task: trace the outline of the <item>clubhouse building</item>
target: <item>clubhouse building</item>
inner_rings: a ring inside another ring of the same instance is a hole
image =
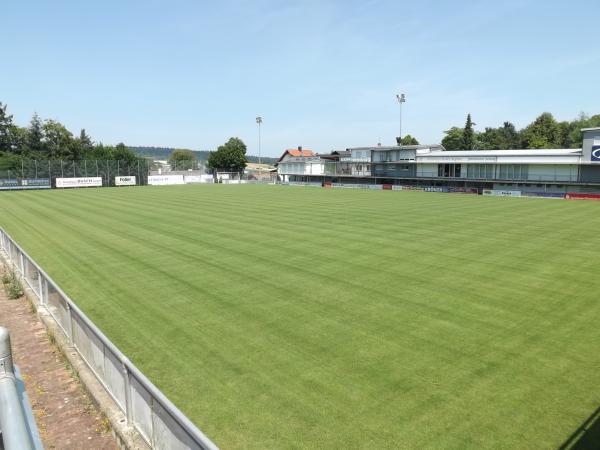
[[[468,151],[446,151],[442,145],[383,146],[350,148],[343,151],[335,151],[330,154],[318,154],[301,148],[285,151],[278,161],[277,170],[279,180],[283,182],[368,184],[375,184],[441,187],[484,190],[503,190],[527,192],[542,192],[562,194],[569,192],[600,193],[600,127],[582,129],[583,144],[581,149],[478,150]]]

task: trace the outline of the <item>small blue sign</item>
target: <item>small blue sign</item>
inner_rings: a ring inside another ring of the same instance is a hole
[[[591,161],[595,161],[600,162],[600,145],[594,145],[593,147],[592,145],[591,157]]]

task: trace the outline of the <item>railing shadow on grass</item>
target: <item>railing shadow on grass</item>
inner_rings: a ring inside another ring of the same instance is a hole
[[[582,424],[557,450],[596,450],[600,449],[600,407],[598,407]]]

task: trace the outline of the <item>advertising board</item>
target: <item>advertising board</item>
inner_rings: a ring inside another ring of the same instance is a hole
[[[383,189],[383,185],[375,184],[370,184],[350,183],[330,183],[331,187],[340,188],[366,189],[370,189],[379,190]]]
[[[489,190],[485,189],[487,190],[483,190],[483,195],[486,196],[493,196],[512,197],[520,197],[521,195],[521,191],[505,190]]]
[[[74,177],[72,178],[56,178],[56,188],[66,188],[89,187],[102,187],[102,177]]]
[[[20,185],[19,180],[15,179],[1,179],[0,182],[0,189],[5,190],[11,189],[15,189],[19,188]]]
[[[184,179],[185,184],[200,183],[204,182],[203,181],[201,176],[199,175],[186,175],[185,174]]]
[[[148,177],[148,185],[179,185],[184,184],[184,179],[183,175],[154,175]]]
[[[0,179],[0,190],[11,190],[34,189],[47,189],[51,187],[50,183],[50,179],[46,178],[36,178],[30,179],[25,178],[21,179]]]
[[[469,187],[448,187],[446,191],[452,193],[473,194],[478,194],[478,190],[477,188]]]
[[[562,193],[542,192],[522,192],[522,196],[534,197],[555,198],[564,198],[566,194]]]
[[[209,174],[205,174],[201,175],[185,175],[184,177],[184,181],[186,184],[197,183],[213,183],[214,179],[213,175]]]
[[[567,193],[565,196],[566,199],[575,200],[600,200],[600,194],[584,193]]]
[[[51,183],[49,178],[25,178],[20,180],[21,188],[26,189],[37,189],[42,188],[42,189],[51,187]]]
[[[115,178],[115,186],[132,186],[136,185],[136,177],[134,176],[118,176],[116,177]]]

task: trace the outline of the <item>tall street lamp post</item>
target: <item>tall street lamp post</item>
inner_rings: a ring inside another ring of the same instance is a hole
[[[263,120],[261,116],[257,116],[259,117],[256,117],[256,122],[258,125],[258,137],[259,161],[259,166],[261,163],[261,125]]]
[[[402,94],[398,94],[397,93],[396,98],[399,104],[400,117],[399,122],[399,132],[398,145],[401,146],[402,132],[402,104],[406,101],[405,99],[405,95],[403,92]]]

